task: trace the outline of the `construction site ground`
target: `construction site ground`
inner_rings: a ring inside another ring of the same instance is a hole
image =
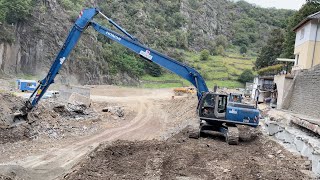
[[[194,96],[173,97],[173,89],[150,89],[128,88],[109,86],[92,86],[91,93],[92,105],[88,111],[79,115],[70,113],[50,99],[41,101],[37,109],[28,117],[33,120],[27,124],[21,124],[11,128],[0,128],[0,179],[311,179],[308,160],[298,155],[291,153],[267,136],[262,134],[259,129],[240,127],[240,144],[236,146],[229,146],[220,135],[214,134],[198,139],[189,139],[187,126],[197,121],[195,112],[198,99]],[[0,113],[13,111],[15,105],[24,102],[20,99],[6,92],[0,95]],[[106,107],[122,109],[123,114],[119,115],[108,112],[102,112]]]

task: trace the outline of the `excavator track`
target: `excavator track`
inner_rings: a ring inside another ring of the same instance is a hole
[[[226,142],[230,145],[238,145],[239,141],[239,131],[237,127],[228,127],[228,130],[226,136]]]

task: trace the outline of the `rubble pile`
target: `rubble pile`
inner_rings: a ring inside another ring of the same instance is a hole
[[[117,106],[109,106],[104,108],[103,107],[102,112],[107,112],[114,116],[120,117],[124,117],[124,111],[123,107]]]
[[[69,136],[81,136],[86,135],[95,131],[99,128],[97,121],[99,121],[99,114],[94,111],[90,106],[90,103],[83,103],[83,99],[80,101],[70,101],[66,102],[49,99],[43,100],[28,114],[26,119],[20,124],[16,124],[13,121],[13,113],[23,106],[25,100],[8,93],[0,93],[0,144],[19,141],[29,139],[36,139],[40,137],[55,139],[60,139]],[[77,96],[73,96],[72,98],[77,98]]]
[[[0,93],[0,128],[4,128],[9,127],[13,120],[13,114],[21,107],[22,107],[24,102],[22,98],[16,97],[14,94],[10,93]]]
[[[97,113],[91,108],[84,104],[80,103],[74,104],[67,102],[67,103],[55,100],[44,100],[41,104],[36,107],[32,112],[28,114],[28,122],[32,128],[34,139],[42,135],[47,136],[54,139],[59,139],[63,138],[67,136],[80,136],[85,135],[98,129],[98,124],[95,122],[99,121],[99,114]]]

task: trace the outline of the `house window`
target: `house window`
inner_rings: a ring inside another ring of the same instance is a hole
[[[302,30],[301,28],[300,40],[304,38],[305,31],[304,27]]]
[[[296,57],[296,61],[295,65],[299,65],[299,54],[297,54]]]

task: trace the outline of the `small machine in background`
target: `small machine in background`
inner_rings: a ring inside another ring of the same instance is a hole
[[[35,90],[37,86],[37,82],[34,80],[28,80],[18,79],[17,81],[16,79],[17,85],[17,89],[23,92],[29,91],[33,91]]]

